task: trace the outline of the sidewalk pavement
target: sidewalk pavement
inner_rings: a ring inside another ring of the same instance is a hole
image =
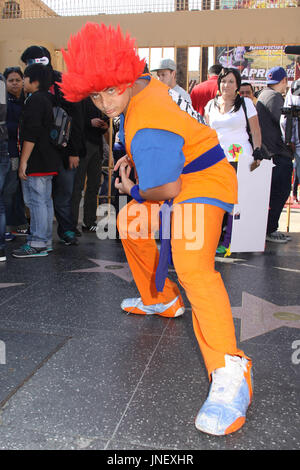
[[[0,432],[0,448],[20,450],[127,450],[174,451],[221,450],[300,449],[300,288],[300,212],[292,212],[290,229],[292,241],[284,245],[268,243],[264,253],[241,253],[234,257],[216,262],[216,269],[221,272],[230,297],[239,346],[254,360],[254,400],[249,410],[246,423],[241,430],[225,437],[215,437],[198,432],[194,425],[195,416],[207,395],[209,385],[204,365],[193,332],[190,306],[185,296],[186,314],[176,319],[127,315],[120,310],[120,303],[123,298],[138,295],[119,240],[99,240],[95,234],[82,234],[79,246],[64,247],[55,238],[54,251],[46,258],[21,260],[8,256],[7,263],[0,263],[0,405],[1,409]],[[7,244],[9,252],[21,243],[19,239]],[[280,223],[285,232],[284,213]],[[177,279],[171,269],[170,278]]]

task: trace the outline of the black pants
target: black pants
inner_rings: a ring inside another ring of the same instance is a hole
[[[280,216],[286,202],[290,194],[291,188],[291,184],[293,168],[292,160],[286,157],[274,156],[273,159],[274,166],[272,172],[272,176],[270,198],[269,211],[267,227],[267,235],[277,230]]]
[[[89,227],[96,223],[97,217],[96,218],[97,206],[97,197],[101,182],[101,175],[103,155],[103,148],[101,143],[97,144],[87,141],[86,142],[86,153],[85,157],[81,159],[79,165],[75,179],[72,200],[72,213],[75,226],[77,226],[79,213],[79,207],[82,196],[82,191],[84,187],[85,179],[87,176],[86,192],[85,190],[84,199],[83,222],[85,226]]]
[[[61,161],[59,166],[58,175],[53,177],[52,184],[52,188],[53,202],[55,215],[58,225],[57,232],[59,237],[62,238],[64,233],[67,231],[74,231],[75,228],[72,216],[71,206],[74,182],[77,169],[66,169],[62,161]]]

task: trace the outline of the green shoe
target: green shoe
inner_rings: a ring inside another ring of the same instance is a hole
[[[216,251],[216,254],[226,254],[227,250],[227,248],[225,246],[221,245],[219,245]]]

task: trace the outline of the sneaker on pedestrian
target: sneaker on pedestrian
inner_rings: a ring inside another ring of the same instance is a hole
[[[5,232],[4,237],[6,242],[13,241],[16,237],[13,233],[9,232]]]
[[[181,296],[177,296],[177,297],[168,303],[167,304],[161,303],[145,306],[140,298],[128,298],[123,300],[121,304],[121,308],[128,313],[148,315],[159,314],[157,315],[168,317],[177,317],[182,315],[185,310],[182,298]]]
[[[5,251],[4,249],[0,249],[0,262],[2,262],[6,261],[6,256]]]
[[[292,238],[288,233],[278,232],[279,233],[284,237],[285,237],[287,241],[292,241]]]
[[[287,238],[283,233],[276,231],[275,231],[271,233],[266,235],[266,241],[277,243],[287,243]]]
[[[40,248],[33,247],[27,244],[22,245],[19,249],[15,250],[12,252],[12,256],[18,258],[26,258],[41,257],[48,256],[48,253],[46,247]]]
[[[246,419],[246,413],[252,399],[253,390],[252,381],[252,374],[251,372],[252,364],[250,360],[236,356],[225,355],[225,366],[212,372],[212,379],[208,397],[201,408],[195,420],[195,425],[197,429],[203,432],[214,435],[225,435],[236,431],[242,427]]]
[[[85,232],[91,232],[95,233],[97,228],[97,223],[95,223],[93,224],[88,226],[82,225],[82,231]]]
[[[66,231],[61,238],[61,241],[65,243],[64,244],[68,246],[71,245],[78,245],[78,241],[75,235],[75,232],[71,231]]]
[[[30,232],[28,228],[24,229],[21,229],[17,228],[17,229],[12,231],[12,234],[16,236],[25,236],[29,235],[29,231]]]
[[[221,245],[219,245],[216,251],[216,254],[220,254],[222,255],[226,254],[227,250],[227,248],[225,246]]]

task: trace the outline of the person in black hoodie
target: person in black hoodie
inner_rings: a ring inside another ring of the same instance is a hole
[[[72,202],[72,206],[74,222],[77,227],[78,221],[79,207],[86,176],[87,180],[84,198],[84,206],[82,230],[86,232],[96,232],[97,222],[96,223],[97,197],[101,182],[101,175],[103,156],[103,135],[108,131],[108,119],[93,103],[89,97],[83,101],[84,113],[83,113],[85,121],[84,126],[84,135],[86,151],[85,158],[80,159],[78,170],[75,179]]]
[[[78,241],[75,235],[75,228],[72,213],[72,198],[74,182],[77,169],[79,162],[79,158],[84,157],[85,149],[84,151],[82,108],[82,103],[71,103],[66,101],[63,96],[58,85],[61,80],[61,73],[53,69],[51,63],[51,55],[46,47],[33,45],[27,48],[21,55],[21,61],[28,65],[35,63],[43,64],[51,73],[51,81],[49,91],[52,95],[53,99],[53,106],[61,106],[72,118],[71,130],[69,143],[66,147],[59,150],[60,159],[58,173],[53,179],[53,200],[55,216],[58,225],[57,232],[60,239],[67,245],[77,245]]]
[[[19,170],[19,176],[22,181],[24,200],[30,211],[30,233],[27,238],[27,243],[11,253],[17,258],[23,258],[47,256],[52,249],[52,241],[53,219],[54,215],[52,197],[52,179],[57,174],[59,166],[59,153],[50,141],[50,132],[53,125],[53,113],[52,100],[48,90],[51,79],[50,71],[43,64],[32,64],[25,69],[24,76],[24,89],[29,95],[25,101],[20,125],[21,151]]]

